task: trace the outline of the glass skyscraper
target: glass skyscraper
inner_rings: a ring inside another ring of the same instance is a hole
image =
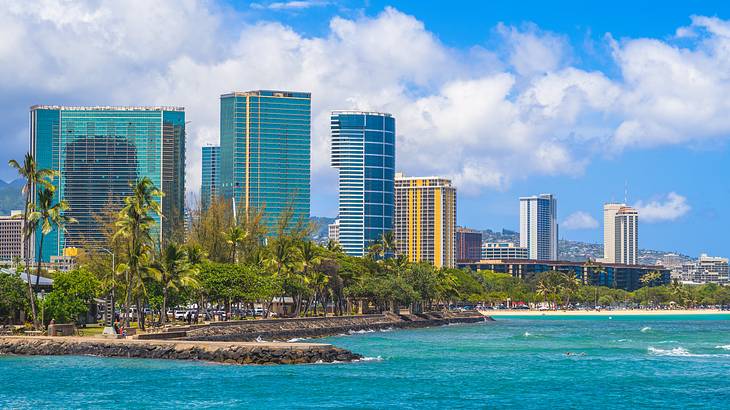
[[[204,210],[208,208],[211,202],[217,198],[220,194],[220,146],[204,146],[202,149],[202,175],[201,198],[201,205]]]
[[[71,107],[38,105],[31,107],[31,151],[37,162],[37,167],[57,170],[61,176],[55,179],[56,200],[65,199],[71,208],[65,213],[79,222],[67,225],[65,231],[54,231],[45,236],[43,248],[43,261],[49,261],[51,256],[63,255],[63,248],[91,245],[105,238],[95,217],[106,210],[122,206],[123,198],[131,193],[130,183],[147,176],[166,195],[159,199],[163,209],[162,229],[156,228],[155,235],[160,240],[181,225],[184,211],[185,179],[185,113],[182,107]],[[35,254],[40,237],[38,232],[35,239]]]
[[[350,255],[361,256],[372,241],[377,240],[385,232],[393,230],[394,204],[395,146],[395,120],[390,114],[370,112],[348,111],[334,111],[331,116],[331,132],[332,136],[331,157],[331,165],[339,170],[339,241],[344,251]]]
[[[557,212],[557,200],[552,194],[542,194],[538,196],[520,197],[520,247],[527,249],[529,259],[544,260],[550,260],[554,261],[558,259],[558,235]]]
[[[220,96],[220,149],[221,189],[224,197],[235,199],[237,208],[247,210],[252,209],[264,211],[263,221],[270,234],[275,232],[281,213],[289,209],[293,211],[292,223],[309,218],[310,207],[311,93],[260,90],[245,92],[234,92]]]

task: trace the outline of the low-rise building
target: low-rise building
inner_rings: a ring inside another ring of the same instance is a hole
[[[528,252],[527,248],[521,247],[513,243],[507,242],[489,242],[483,244],[481,254],[481,260],[506,259],[528,259]]]
[[[340,220],[336,219],[334,222],[328,225],[328,238],[330,241],[337,242],[339,243],[340,233]]]
[[[621,289],[628,291],[633,291],[644,286],[640,279],[646,274],[652,272],[658,272],[660,277],[653,285],[662,285],[670,283],[670,271],[663,266],[643,265],[630,265],[610,263],[558,261],[544,261],[525,259],[508,259],[498,260],[483,260],[471,263],[459,263],[458,268],[468,268],[476,271],[487,270],[502,273],[507,273],[519,278],[528,280],[533,276],[540,273],[550,271],[571,272],[584,284],[595,286],[602,286]]]
[[[0,216],[0,261],[12,261],[18,258],[23,260],[28,252],[28,245],[23,246],[23,237],[22,233],[23,221],[20,217],[23,211],[11,211],[10,216]]]
[[[682,281],[696,283],[709,283],[726,284],[730,283],[729,259],[727,258],[709,256],[703,253],[697,261],[682,265],[681,270],[681,277]]]

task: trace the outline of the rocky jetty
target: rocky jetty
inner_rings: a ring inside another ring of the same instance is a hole
[[[371,315],[281,319],[265,320],[252,320],[221,322],[217,322],[206,325],[194,326],[163,333],[140,335],[143,339],[171,339],[195,341],[248,341],[265,340],[269,341],[324,337],[355,332],[373,330],[418,328],[440,326],[459,323],[475,323],[493,320],[476,312],[470,312],[454,314],[448,313],[436,312],[416,315],[398,315],[390,313]]]
[[[0,355],[88,355],[108,357],[195,360],[234,364],[297,364],[327,362],[347,362],[359,360],[362,356],[328,344],[280,343],[251,343],[160,341],[125,340],[59,337],[0,337]]]

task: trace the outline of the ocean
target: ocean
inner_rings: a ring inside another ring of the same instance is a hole
[[[320,340],[366,355],[367,359],[356,363],[273,366],[245,366],[176,361],[85,357],[0,357],[0,408],[288,408],[397,408],[401,409],[500,408],[640,408],[730,408],[730,320],[725,316],[701,316],[560,317],[500,318],[495,322],[424,329],[365,332]]]

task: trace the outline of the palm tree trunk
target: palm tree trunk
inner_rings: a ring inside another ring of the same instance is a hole
[[[165,325],[167,317],[166,313],[167,299],[167,289],[168,288],[164,287],[163,288],[162,294],[163,292],[162,306],[160,316],[160,321],[161,325]]]
[[[45,235],[42,234],[40,240],[38,252],[37,271],[35,285],[35,289],[39,288],[39,284],[40,272],[41,272],[43,243]]]
[[[124,326],[125,328],[130,326],[130,319],[129,312],[131,304],[132,294],[132,284],[130,278],[130,273],[128,268],[125,274],[126,278],[127,286],[125,298]]]
[[[39,326],[37,316],[37,308],[35,302],[35,296],[30,275],[30,240],[31,236],[30,232],[24,233],[24,241],[23,246],[29,250],[25,255],[25,267],[27,279],[29,300],[31,307],[32,316],[34,329],[39,329]],[[23,221],[24,219],[23,230],[28,226],[28,212],[30,204],[31,192],[32,187],[29,181],[26,186],[26,197]]]

